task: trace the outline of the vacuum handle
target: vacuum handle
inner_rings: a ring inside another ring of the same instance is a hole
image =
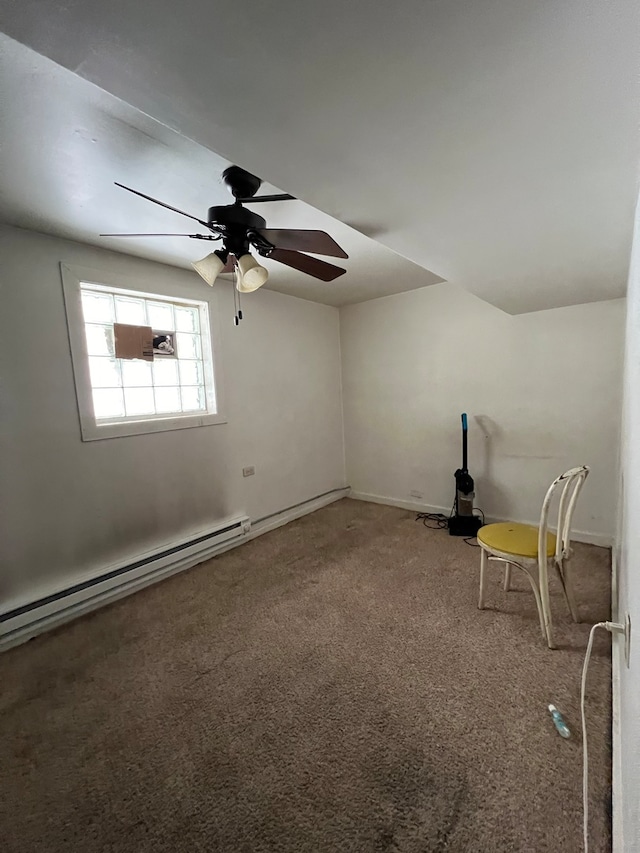
[[[462,464],[462,470],[466,473],[468,469],[467,464],[468,461],[467,456],[467,414],[463,412],[461,416],[462,422],[462,449],[463,453]]]

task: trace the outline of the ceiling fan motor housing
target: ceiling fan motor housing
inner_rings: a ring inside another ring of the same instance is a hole
[[[266,227],[266,219],[238,204],[224,206],[209,207],[207,219],[210,225],[220,232],[223,238],[225,250],[239,257],[249,251],[250,234]]]
[[[261,179],[254,175],[237,166],[231,166],[223,171],[222,176],[223,181],[229,190],[235,198],[248,198],[254,196],[260,187],[262,183]]]
[[[235,228],[241,228],[245,230],[258,230],[266,227],[266,220],[259,215],[237,204],[224,206],[215,206],[208,209],[207,222],[216,229],[224,233]]]

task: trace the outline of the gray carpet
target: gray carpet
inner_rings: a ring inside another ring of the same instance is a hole
[[[579,679],[589,625],[569,623],[558,587],[553,586],[552,601],[559,651],[548,651],[542,641],[532,595],[517,578],[518,591],[502,593],[499,568],[491,567],[488,612],[476,610],[479,551],[441,531],[428,530],[407,511],[344,500],[1,656],[0,836],[3,853],[66,853],[70,851],[267,853],[486,851],[575,853],[581,849],[581,752],[579,740]],[[592,853],[611,849],[607,797],[610,785],[610,667],[607,637],[596,642],[589,683],[591,769]],[[609,616],[609,554],[606,550],[577,544],[574,568],[582,617],[589,623]],[[545,706],[552,700],[564,711],[575,735],[567,742],[556,735]]]

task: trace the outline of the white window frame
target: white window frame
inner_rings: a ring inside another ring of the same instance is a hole
[[[154,282],[152,292],[135,280],[112,272],[73,266],[60,263],[66,315],[82,440],[89,441],[227,423],[225,412],[217,317],[216,306],[211,304],[215,297],[215,292],[202,294],[210,298],[196,299],[182,295],[183,287],[170,285],[162,281]],[[201,311],[201,330],[204,348],[209,344],[213,363],[203,357],[206,385],[215,391],[215,411],[200,412],[162,416],[156,415],[107,421],[97,421],[94,414],[92,390],[81,296],[81,284],[127,291],[132,295],[148,298],[160,297],[175,302],[194,305],[207,302],[207,311]]]

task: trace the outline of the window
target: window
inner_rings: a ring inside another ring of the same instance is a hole
[[[96,282],[95,274],[88,277],[82,271],[63,266],[62,270],[70,338],[83,439],[87,440],[196,426],[222,422],[217,397],[208,303],[182,297],[148,293]],[[140,345],[141,336],[150,339],[147,349]]]

